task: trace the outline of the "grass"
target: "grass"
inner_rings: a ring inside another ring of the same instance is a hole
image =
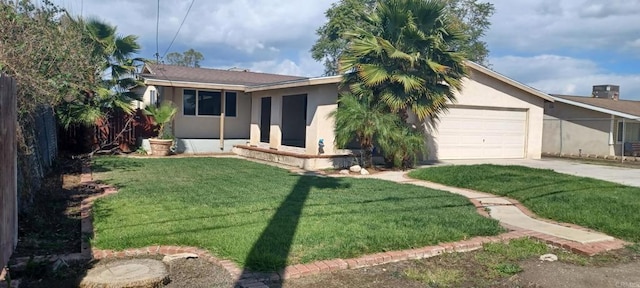
[[[551,170],[536,169],[519,166],[502,166],[486,165],[448,166],[420,169],[411,172],[409,177],[440,183],[447,185],[472,189],[512,198],[517,200],[537,214],[542,217],[558,221],[576,224],[591,228],[628,241],[640,242],[640,230],[637,225],[640,221],[640,188],[632,187],[590,178],[580,177],[557,173]]]
[[[469,201],[463,197],[445,192],[410,185],[370,179],[338,178],[325,178],[297,175],[281,169],[238,159],[212,158],[183,158],[143,159],[108,157],[96,159],[92,167],[96,177],[119,188],[119,194],[99,199],[94,206],[94,225],[96,233],[91,244],[102,249],[122,249],[158,245],[181,245],[202,247],[221,257],[232,259],[242,266],[258,270],[275,270],[291,264],[309,262],[322,259],[348,258],[370,253],[419,247],[484,235],[496,235],[503,231],[496,221],[479,216]]]
[[[509,243],[488,243],[483,245],[483,249],[475,252],[446,254],[429,259],[416,260],[409,267],[402,270],[401,274],[406,278],[420,282],[430,287],[513,287],[512,283],[504,281],[523,271],[522,265],[532,260],[536,261],[542,255],[549,253],[557,255],[560,262],[574,265],[587,266],[595,266],[612,265],[616,263],[628,263],[637,257],[632,250],[601,254],[591,257],[575,254],[565,250],[551,247],[541,242],[527,238],[522,238],[509,241]]]
[[[432,259],[417,260],[411,267],[403,271],[405,277],[424,283],[429,287],[487,287],[502,286],[498,284],[500,280],[523,271],[519,263],[525,260],[534,259],[546,253],[558,253],[559,261],[572,263],[579,260],[588,259],[588,257],[576,255],[550,247],[543,243],[527,238],[513,240],[508,243],[489,243],[484,245],[482,250],[471,253],[456,253],[442,255]],[[575,258],[569,258],[570,255],[574,255]]]
[[[440,268],[436,268],[432,270],[424,270],[420,269],[410,268],[405,271],[406,277],[426,284],[430,287],[451,287],[458,286],[462,282],[464,275],[461,270],[454,269]]]

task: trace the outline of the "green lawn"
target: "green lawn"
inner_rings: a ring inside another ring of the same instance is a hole
[[[563,222],[572,223],[595,229],[616,237],[630,241],[640,242],[640,188],[631,187],[590,178],[579,177],[558,173],[551,170],[536,169],[519,166],[470,165],[468,166],[447,166],[421,169],[410,172],[409,177],[445,184],[451,186],[467,188],[510,197],[517,200],[537,214],[543,217]]]
[[[345,178],[325,178],[295,175],[278,168],[238,159],[210,158],[181,158],[143,159],[108,157],[95,159],[93,168],[95,177],[120,188],[118,194],[97,200],[94,207],[94,225],[96,234],[91,244],[103,249],[120,249],[142,247],[150,245],[182,245],[203,247],[219,256],[232,259],[244,266],[261,270],[275,270],[289,264],[309,262],[322,259],[355,257],[362,254],[424,246],[482,235],[495,235],[503,231],[496,221],[479,216],[469,201],[463,197],[441,191],[377,180]]]

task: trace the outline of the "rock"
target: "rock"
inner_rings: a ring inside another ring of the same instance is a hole
[[[553,262],[558,260],[558,257],[556,255],[552,254],[545,254],[539,257],[541,258],[538,258],[542,261],[546,261]]]
[[[352,172],[357,173],[359,173],[362,169],[362,167],[358,165],[354,165],[352,166],[351,166],[349,170]]]
[[[131,288],[161,287],[169,282],[169,276],[165,264],[161,261],[150,259],[132,259],[130,260],[121,260],[97,266],[89,270],[87,274],[82,280],[79,287],[86,288],[103,287],[118,288],[122,288],[126,287]]]
[[[349,175],[350,173],[350,171],[346,169],[342,169],[344,170],[339,171],[339,174],[345,175]]]
[[[368,175],[370,174],[367,170],[363,168],[363,169],[360,170],[360,174],[363,175]]]
[[[171,262],[178,259],[183,259],[198,258],[198,255],[193,253],[181,253],[177,254],[169,255],[164,256],[162,261],[165,263],[169,264]]]

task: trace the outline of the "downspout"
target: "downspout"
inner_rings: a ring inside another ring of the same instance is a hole
[[[564,136],[563,129],[563,120],[561,119],[559,120],[560,122],[559,128],[560,132],[560,156],[564,155],[563,154],[563,140]]]
[[[226,104],[226,91],[222,89],[221,94],[221,105],[220,126],[220,131],[219,135],[220,141],[220,151],[224,151],[224,132],[225,124]]]
[[[625,149],[625,141],[626,123],[625,118],[622,118],[622,134],[621,153],[621,163],[624,163]]]

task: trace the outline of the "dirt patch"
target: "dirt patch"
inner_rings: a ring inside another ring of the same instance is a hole
[[[23,257],[75,253],[80,252],[81,242],[81,231],[80,204],[83,199],[98,192],[92,189],[83,188],[79,185],[82,164],[81,160],[59,159],[53,172],[45,178],[44,186],[37,195],[32,206],[26,212],[19,215],[19,223],[18,244],[12,257]]]
[[[640,287],[640,255],[630,250],[622,250],[594,257],[585,257],[573,254],[557,249],[549,249],[547,252],[560,254],[561,262],[543,262],[532,256],[520,261],[511,261],[506,258],[487,257],[486,251],[450,254],[422,260],[407,261],[360,269],[339,271],[334,273],[289,280],[274,287],[291,288],[309,287],[313,288],[328,287],[554,287],[599,287]]]
[[[187,287],[191,288],[218,287],[234,287],[234,281],[224,268],[200,259],[181,259],[172,261],[167,267],[170,281],[165,287],[170,288]],[[105,264],[121,259],[105,259],[98,261],[69,263],[69,266],[61,266],[58,270],[54,271],[51,266],[43,266],[37,270],[25,271],[18,274],[22,282],[20,287],[33,288],[45,288],[53,287],[66,288],[77,287],[88,270],[98,265]],[[163,256],[157,255],[158,256],[138,257],[138,259],[147,259],[162,260]]]
[[[617,287],[640,287],[640,261],[637,260],[629,263],[600,267],[584,266],[559,262],[544,262],[533,260],[529,260],[521,264],[523,271],[508,282],[514,286],[529,287]]]

